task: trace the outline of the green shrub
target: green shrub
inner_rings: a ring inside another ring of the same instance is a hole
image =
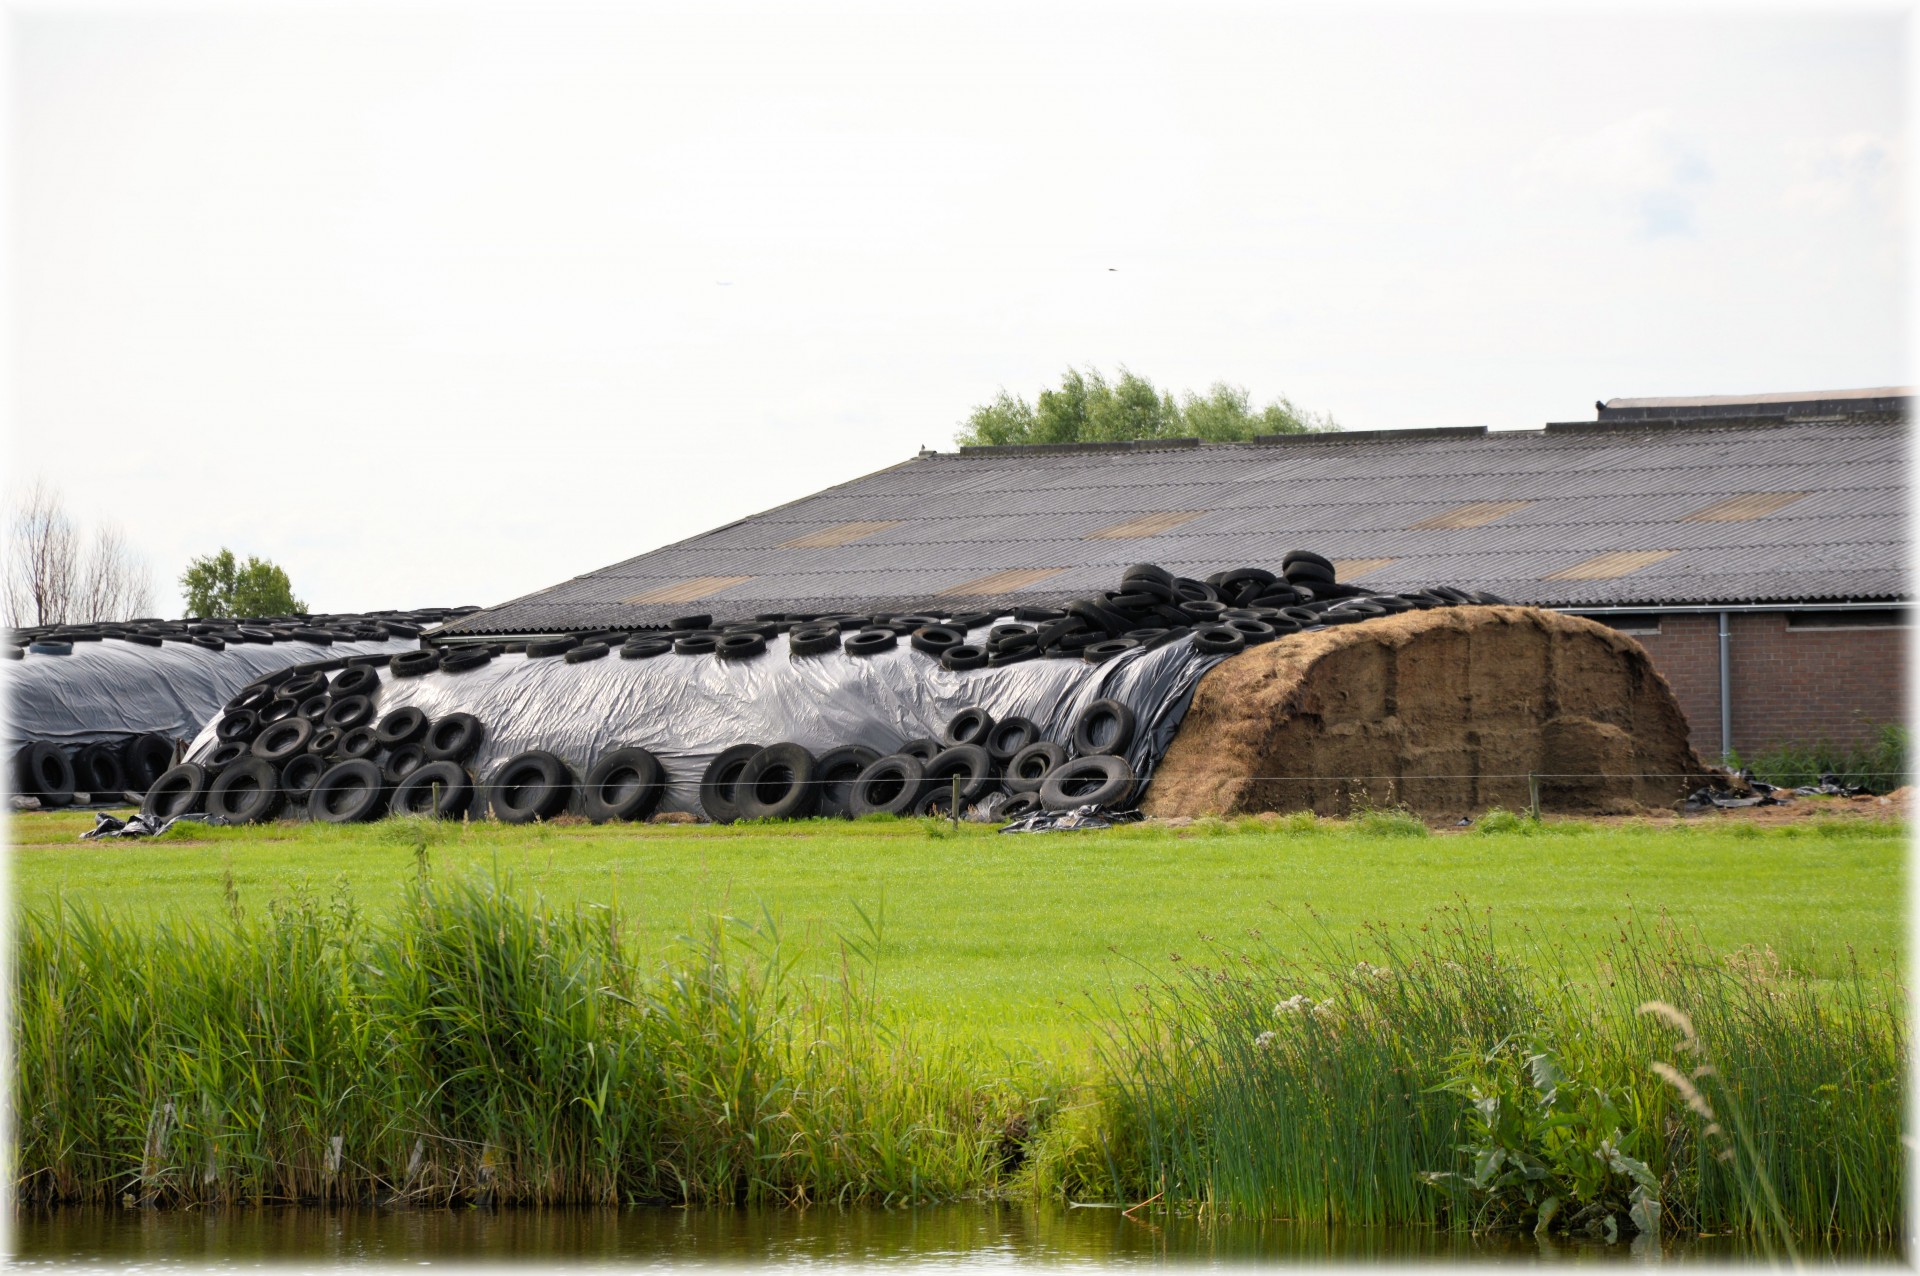
[[[324,902],[301,890],[251,920],[234,905],[223,922],[176,918],[150,928],[79,908],[24,912],[16,929],[12,1092],[18,1193],[22,1199],[176,1204],[309,1200],[526,1203],[916,1201],[991,1188],[1009,1161],[1007,1135],[1034,1105],[1028,1077],[990,1070],[948,1048],[924,1045],[879,1007],[869,977],[880,935],[848,944],[839,980],[822,986],[789,979],[792,958],[774,929],[721,921],[658,974],[641,972],[622,951],[620,914],[600,905],[556,911],[499,876],[468,877],[441,886],[422,873],[391,922],[371,928],[343,892]]]
[[[1904,1234],[1904,1155],[1900,1136],[1908,1050],[1901,989],[1850,964],[1842,977],[1820,981],[1783,967],[1770,951],[1710,954],[1672,928],[1629,921],[1582,979],[1555,949],[1535,947],[1523,963],[1494,948],[1492,920],[1451,908],[1415,931],[1372,930],[1356,943],[1310,927],[1305,945],[1260,941],[1245,951],[1220,949],[1101,1008],[1109,1107],[1140,1125],[1137,1158],[1114,1157],[1120,1194],[1204,1206],[1221,1214],[1362,1226],[1420,1223],[1533,1225],[1630,1233],[1658,1212],[1674,1229],[1741,1230],[1764,1239],[1827,1234],[1888,1238]],[[1687,1030],[1680,1041],[1643,1007],[1685,1007]]]
[[[1824,740],[1810,744],[1792,744],[1777,746],[1746,759],[1736,753],[1729,756],[1731,766],[1750,770],[1757,778],[1788,788],[1819,783],[1822,775],[1831,774],[1844,786],[1862,786],[1873,793],[1883,793],[1912,782],[1908,726],[1889,722],[1878,727],[1874,740],[1866,744],[1836,745]]]

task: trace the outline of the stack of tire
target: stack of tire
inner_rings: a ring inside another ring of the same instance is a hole
[[[950,815],[957,798],[960,810],[990,810],[995,818],[1014,819],[1038,810],[1065,811],[1084,805],[1124,808],[1134,796],[1138,781],[1124,755],[1133,742],[1136,715],[1124,703],[1102,698],[1085,708],[1073,724],[1071,746],[1040,740],[1037,726],[1023,717],[998,720],[978,706],[956,714],[940,740],[918,738],[883,756],[861,746],[846,746],[815,756],[798,744],[739,745],[720,753],[704,772],[699,801],[708,817],[723,824],[743,819],[791,819],[815,816],[857,818],[869,815]]]
[[[156,819],[203,813],[227,823],[262,823],[289,812],[324,822],[345,823],[375,819],[388,812],[456,818],[469,811],[475,796],[474,779],[465,767],[485,738],[486,726],[471,714],[453,713],[434,721],[417,708],[404,707],[376,719],[375,698],[381,683],[380,670],[440,665],[438,652],[409,652],[318,662],[266,675],[235,694],[215,728],[218,743],[203,759],[174,766],[148,788],[142,812]]]
[[[67,749],[47,741],[29,742],[16,753],[14,761],[14,793],[37,799],[43,808],[69,806],[82,794],[95,803],[118,801],[123,793],[142,792],[173,763],[173,743],[158,734],[135,734]]]

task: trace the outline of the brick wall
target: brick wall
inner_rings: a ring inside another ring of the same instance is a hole
[[[1788,629],[1786,612],[1732,613],[1730,651],[1733,690],[1732,741],[1746,756],[1784,743],[1863,742],[1871,738],[1880,723],[1904,720],[1907,683],[1907,628]],[[1717,615],[1662,615],[1660,634],[1634,634],[1667,679],[1687,717],[1695,750],[1710,761],[1721,753]]]

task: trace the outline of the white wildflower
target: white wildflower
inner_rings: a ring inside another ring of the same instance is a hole
[[[1338,1012],[1333,1001],[1329,998],[1312,1007],[1312,1013],[1316,1018],[1330,1019],[1336,1016]]]
[[[1253,1047],[1258,1051],[1264,1051],[1270,1049],[1277,1037],[1276,1033],[1270,1029],[1259,1034],[1253,1041]]]
[[[1311,1008],[1311,1000],[1303,994],[1296,994],[1286,1000],[1275,1005],[1274,1012],[1278,1016],[1303,1013]]]

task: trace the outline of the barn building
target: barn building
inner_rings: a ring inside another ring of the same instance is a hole
[[[1784,743],[1859,743],[1904,715],[1910,599],[1907,520],[1907,388],[1788,395],[1614,400],[1598,405],[1597,420],[1512,432],[1475,427],[1272,436],[1230,445],[1190,440],[932,450],[876,473],[454,621],[436,635],[442,643],[661,626],[689,611],[730,618],[853,611],[986,610],[1049,604],[1112,587],[1127,564],[1149,560],[1193,576],[1240,564],[1276,565],[1289,548],[1313,548],[1337,560],[1341,579],[1389,592],[1433,583],[1488,590],[1509,600],[1588,616],[1635,636],[1673,687],[1703,757],[1732,747],[1748,755]]]

